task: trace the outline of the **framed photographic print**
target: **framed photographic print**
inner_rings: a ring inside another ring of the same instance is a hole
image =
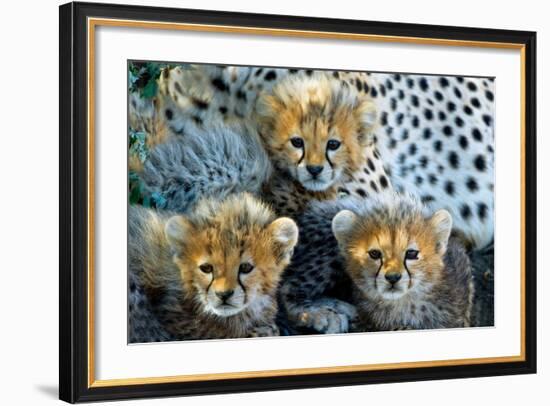
[[[536,372],[536,205],[535,78],[536,34],[531,32],[69,2],[60,11],[60,398],[69,402],[300,388],[530,373]]]

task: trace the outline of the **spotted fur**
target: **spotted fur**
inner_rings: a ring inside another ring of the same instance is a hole
[[[330,77],[332,82],[339,85],[338,89],[354,89],[359,98],[371,100],[376,105],[377,121],[373,128],[372,143],[366,147],[364,164],[334,190],[323,189],[328,195],[314,196],[303,195],[297,204],[284,205],[302,192],[293,182],[287,182],[287,194],[284,188],[273,188],[277,191],[270,197],[275,207],[299,212],[311,200],[332,198],[341,192],[365,198],[385,193],[394,187],[399,191],[417,195],[422,201],[449,211],[453,217],[455,229],[467,243],[476,248],[487,246],[493,239],[494,138],[493,127],[495,89],[493,79],[450,76],[327,71],[323,73],[314,70],[190,65],[163,72],[161,83],[161,99],[174,130],[178,131],[180,121],[190,118],[197,122],[248,120],[253,117],[259,117],[261,122],[266,123],[264,111],[269,111],[261,100],[269,100],[288,84],[295,84],[292,92],[281,98],[287,102],[293,98],[304,104],[308,99],[307,84],[317,76]],[[262,134],[270,155],[279,166],[285,168],[284,163],[291,161],[292,151],[288,151],[288,158],[273,153],[290,134],[285,130],[278,132],[268,131]],[[317,149],[324,147],[323,131],[313,131],[320,139],[314,143]],[[287,129],[284,117],[279,123],[271,124],[271,128]],[[282,185],[284,180],[296,178],[287,174],[277,185]]]

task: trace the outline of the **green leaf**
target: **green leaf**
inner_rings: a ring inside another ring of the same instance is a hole
[[[158,87],[156,80],[157,79],[150,79],[145,86],[141,91],[141,97],[144,98],[149,99],[155,97],[157,93]]]

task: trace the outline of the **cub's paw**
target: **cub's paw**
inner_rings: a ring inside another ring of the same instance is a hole
[[[355,319],[357,314],[354,306],[348,303],[335,299],[329,299],[327,298],[314,301],[300,312],[298,316],[298,324],[304,327],[312,328],[321,333],[330,334],[344,333],[349,331],[351,321]]]
[[[261,326],[257,326],[252,329],[249,333],[249,337],[262,337],[279,336],[280,334],[279,328],[275,325],[263,325]]]

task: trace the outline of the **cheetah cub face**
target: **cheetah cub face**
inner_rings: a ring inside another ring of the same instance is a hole
[[[451,215],[445,210],[440,210],[427,217],[414,201],[406,199],[394,202],[389,205],[375,205],[367,215],[359,215],[349,210],[342,210],[334,218],[332,224],[333,232],[347,262],[347,271],[355,284],[366,297],[373,299],[398,300],[410,293],[423,291],[438,283],[444,269],[443,261],[452,225]]]
[[[166,224],[165,232],[174,252],[174,261],[180,271],[182,282],[187,292],[195,292],[195,298],[206,312],[223,317],[233,316],[248,308],[261,310],[266,303],[275,293],[282,272],[290,260],[298,235],[297,225],[289,218],[276,218],[267,207],[247,194],[232,196],[220,203],[214,200],[204,200],[198,203],[197,208],[191,216],[174,216]]]
[[[259,98],[257,110],[260,132],[267,150],[277,168],[288,174],[309,191],[324,191],[331,187],[346,174],[350,174],[358,170],[364,162],[364,147],[370,143],[372,130],[376,119],[376,111],[374,103],[365,95],[360,96],[356,89],[324,72],[317,72],[308,77],[288,76]]]

